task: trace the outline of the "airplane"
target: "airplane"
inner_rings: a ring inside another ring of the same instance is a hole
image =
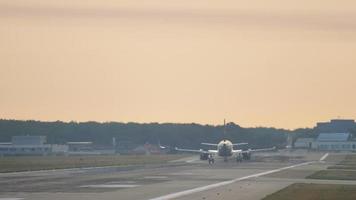
[[[161,145],[160,140],[158,140],[158,147],[162,150],[163,150],[167,149],[167,146],[165,146]]]
[[[262,149],[250,149],[246,150],[238,149],[234,149],[234,145],[236,147],[244,145],[246,145],[249,143],[233,143],[227,139],[223,139],[218,143],[217,144],[213,143],[200,143],[203,145],[211,146],[216,147],[216,149],[210,150],[205,150],[201,149],[197,150],[191,149],[187,149],[175,148],[176,151],[200,153],[200,159],[203,160],[209,160],[209,164],[213,162],[214,162],[214,157],[217,156],[223,157],[225,162],[227,162],[229,157],[235,157],[236,161],[240,162],[244,160],[250,160],[251,158],[251,154],[254,152],[267,151],[271,151],[276,149],[275,147]],[[224,127],[224,133],[225,135],[226,130]],[[224,121],[224,126],[225,128],[225,119]]]

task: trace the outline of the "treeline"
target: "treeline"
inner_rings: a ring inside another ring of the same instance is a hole
[[[63,144],[69,141],[92,141],[97,145],[111,145],[114,136],[119,144],[122,141],[129,142],[135,144],[143,144],[145,143],[156,144],[160,141],[161,144],[173,147],[177,146],[181,147],[200,148],[200,142],[207,142],[216,143],[222,139],[223,137],[230,140],[235,143],[242,142],[249,142],[250,148],[261,147],[269,147],[273,146],[282,147],[286,147],[288,134],[298,133],[300,135],[312,133],[312,129],[299,129],[295,131],[280,129],[259,127],[257,128],[243,128],[233,123],[226,124],[226,134],[224,134],[224,126],[218,126],[194,124],[158,123],[131,123],[109,122],[104,123],[92,122],[70,122],[68,123],[59,121],[53,122],[30,121],[8,120],[0,120],[0,142],[7,142],[11,140],[11,136],[24,135],[42,135],[47,136],[47,142],[55,144]]]

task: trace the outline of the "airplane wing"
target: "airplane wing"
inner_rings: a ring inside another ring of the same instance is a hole
[[[200,143],[203,145],[212,146],[217,147],[218,145],[219,144],[209,143]]]
[[[270,151],[276,150],[276,147],[272,147],[272,148],[256,149],[251,149],[244,151],[242,151],[242,153],[255,152]]]
[[[233,146],[247,145],[249,144],[247,143],[234,143]]]
[[[244,152],[240,149],[238,150],[232,150],[232,153],[240,153]]]
[[[176,147],[175,150],[178,151],[185,152],[200,153],[211,153],[209,151],[201,150],[203,149],[198,150],[188,149],[181,149]]]

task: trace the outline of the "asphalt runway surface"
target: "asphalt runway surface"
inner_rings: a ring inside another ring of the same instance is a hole
[[[196,155],[161,165],[156,165],[129,167],[107,167],[61,170],[54,170],[31,172],[8,173],[0,174],[0,200],[65,200],[69,199],[88,200],[130,200],[199,199],[229,199],[258,200],[293,183],[301,182],[312,183],[356,184],[356,181],[337,181],[304,179],[308,175],[341,161],[343,156],[316,152],[300,151],[291,152],[284,151],[254,154],[251,161],[237,163],[232,159],[226,163],[218,159],[214,165],[210,165],[205,161],[200,161]]]

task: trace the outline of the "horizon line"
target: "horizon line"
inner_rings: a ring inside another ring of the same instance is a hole
[[[82,120],[84,121],[78,120],[51,120],[31,119],[22,119],[0,118],[0,120],[7,121],[24,121],[22,122],[31,121],[37,122],[52,123],[56,122],[69,123],[88,123],[92,122],[100,124],[111,123],[120,123],[127,124],[131,123],[142,124],[195,124],[203,126],[224,126],[224,124],[212,124],[208,123],[190,122],[160,122],[154,121],[148,122],[128,121],[113,121],[107,120],[109,121],[91,120]],[[242,126],[237,123],[233,121],[228,121],[226,124],[232,123],[242,128],[268,128],[281,129],[289,131],[294,131],[298,129],[312,129],[316,127],[316,126],[311,127],[305,126],[306,127],[290,128],[285,128],[270,126],[257,125],[255,126]],[[333,120],[355,120],[353,119],[342,119],[338,118],[336,119],[330,119],[330,121]],[[315,124],[319,123],[320,122],[315,122]]]

